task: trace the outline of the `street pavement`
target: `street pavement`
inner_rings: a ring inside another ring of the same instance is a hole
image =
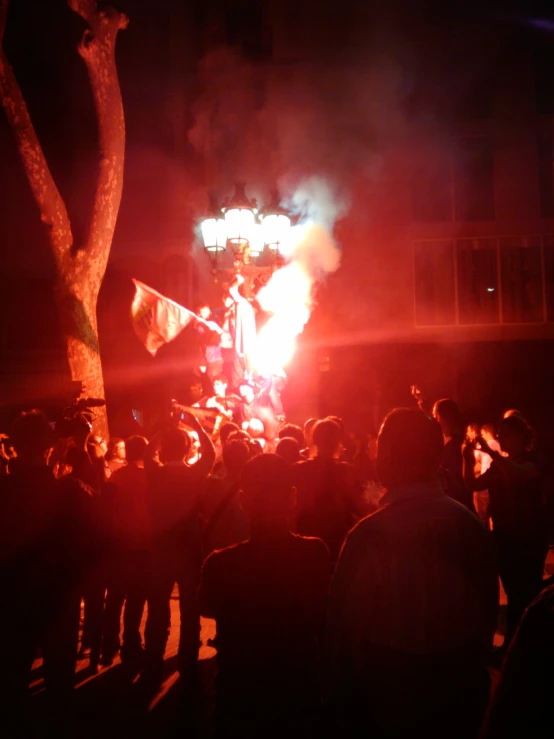
[[[177,668],[177,653],[179,634],[179,616],[177,590],[171,600],[172,626],[165,655],[165,673],[163,682],[156,690],[150,691],[142,685],[140,675],[130,679],[124,672],[117,656],[111,666],[91,673],[87,660],[78,660],[76,676],[76,704],[73,719],[68,725],[68,734],[81,738],[90,736],[147,737],[175,737],[184,735],[206,739],[210,737],[215,699],[216,651],[208,642],[215,636],[215,621],[207,619],[201,619],[201,645],[199,649],[199,668],[200,682],[198,694],[187,696],[181,689]],[[33,665],[31,716],[34,729],[32,736],[52,736],[52,727],[48,727],[40,659]],[[495,646],[502,643],[506,596],[501,587],[499,627],[495,636]],[[546,563],[545,576],[554,575],[554,550],[550,550]],[[497,670],[491,670],[494,689],[498,676]],[[145,612],[142,625],[144,630]],[[56,727],[56,735],[61,733]]]

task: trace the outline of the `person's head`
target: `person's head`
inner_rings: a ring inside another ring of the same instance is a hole
[[[280,430],[278,436],[279,439],[292,438],[296,439],[299,445],[300,449],[304,448],[306,442],[303,430],[297,425],[289,423],[283,426]]]
[[[309,447],[314,442],[312,436],[313,432],[313,428],[319,419],[315,418],[310,418],[304,423],[303,430],[306,443]]]
[[[87,449],[90,458],[92,462],[98,463],[104,460],[106,456],[108,447],[104,440],[99,437],[91,437],[87,440]]]
[[[105,457],[108,452],[108,445],[106,441],[103,437],[99,436],[90,436],[88,442],[89,446],[94,446],[97,452],[96,457]]]
[[[192,429],[186,429],[190,440],[190,447],[189,452],[187,456],[187,462],[193,463],[197,459],[199,455],[200,445],[200,441],[199,436],[196,430]]]
[[[128,463],[138,463],[144,461],[147,445],[148,447],[148,440],[144,437],[137,435],[133,435],[127,439],[125,444],[126,452],[126,458]]]
[[[125,441],[118,437],[112,437],[110,440],[108,450],[108,458],[111,459],[123,460],[126,458],[126,454]]]
[[[480,431],[479,424],[476,423],[472,423],[467,425],[466,432],[466,438],[471,441],[475,440],[478,435],[479,435]]]
[[[496,430],[494,424],[486,424],[481,427],[481,435],[486,441],[495,440],[497,435]]]
[[[342,431],[339,425],[333,420],[327,418],[317,422],[314,426],[312,435],[313,443],[317,447],[318,456],[331,458],[336,454],[340,446],[342,435]]]
[[[226,443],[231,433],[235,432],[240,430],[238,425],[232,422],[223,422],[220,427],[219,434],[220,442],[222,446]]]
[[[258,439],[250,439],[250,441],[248,442],[250,454],[250,459],[258,455],[263,453],[263,447],[262,443],[263,439],[262,440]]]
[[[241,439],[234,439],[225,443],[222,450],[223,461],[229,477],[237,479],[250,457],[250,451],[248,443]]]
[[[189,434],[183,429],[173,427],[167,430],[162,434],[160,450],[160,460],[165,464],[172,462],[183,462],[187,457],[189,453],[191,445],[191,440]]]
[[[498,439],[502,450],[505,453],[511,458],[517,458],[532,448],[534,440],[534,434],[533,430],[526,420],[519,416],[514,415],[503,419],[499,427]]]
[[[252,418],[248,424],[247,431],[251,438],[256,439],[264,437],[264,431],[265,431],[263,422],[257,418]]]
[[[522,412],[516,409],[509,409],[504,412],[503,417],[505,419],[511,417],[518,417],[523,420],[526,421],[526,419]]]
[[[231,441],[237,439],[242,440],[246,442],[250,442],[251,438],[249,434],[244,429],[238,429],[231,432],[227,437],[227,441]]]
[[[402,408],[394,410],[386,416],[379,432],[377,455],[377,474],[381,483],[388,489],[407,484],[430,482],[436,480],[444,449],[443,437],[439,424],[420,410]]]
[[[197,315],[201,318],[205,320],[209,319],[211,315],[211,311],[210,307],[206,304],[202,304],[197,307]]]
[[[10,435],[16,454],[24,463],[37,464],[46,462],[48,455],[54,444],[54,437],[52,429],[45,414],[41,411],[35,409],[21,414],[15,421]]]
[[[330,420],[335,422],[340,429],[342,434],[344,434],[345,430],[344,422],[340,417],[333,415],[329,415],[326,420]]]
[[[202,398],[203,392],[203,388],[201,380],[195,380],[190,383],[189,388],[189,394],[192,404],[198,401]]]
[[[239,387],[239,393],[244,402],[251,404],[254,400],[255,395],[253,387],[247,383],[242,383]]]
[[[292,466],[278,455],[269,453],[256,455],[245,465],[241,477],[241,499],[243,507],[250,519],[253,529],[262,528],[267,531],[275,530],[280,531],[289,527],[293,501]]]
[[[213,383],[216,396],[221,397],[225,397],[228,385],[228,381],[226,376],[222,374],[215,376]]]
[[[436,402],[433,407],[433,418],[438,421],[445,436],[451,436],[456,433],[462,433],[464,425],[459,408],[455,401],[449,398],[445,398]]]
[[[284,437],[280,438],[276,446],[276,454],[292,464],[297,462],[301,459],[300,455],[301,447],[297,439],[292,437]]]

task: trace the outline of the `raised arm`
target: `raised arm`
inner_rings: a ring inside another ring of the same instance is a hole
[[[211,473],[216,457],[215,449],[211,439],[195,416],[191,413],[185,413],[185,423],[198,433],[200,444],[200,457],[196,463],[190,466],[200,475],[206,477]]]
[[[162,437],[163,433],[163,429],[161,429],[152,437],[146,449],[144,458],[145,468],[147,472],[152,469],[163,466],[162,465],[158,458],[158,454],[160,450]]]
[[[539,470],[535,463],[531,461],[527,461],[520,463],[506,457],[490,447],[485,439],[478,437],[477,440],[484,452],[490,455],[497,466],[512,482],[526,482],[535,479],[539,476]]]

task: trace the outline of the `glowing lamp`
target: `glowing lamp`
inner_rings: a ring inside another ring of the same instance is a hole
[[[252,210],[244,208],[233,208],[225,211],[225,223],[227,231],[227,238],[232,245],[238,246],[248,243],[250,239],[250,234],[255,222],[255,216]]]
[[[227,236],[226,231],[226,224],[224,218],[208,217],[202,221],[201,226],[202,235],[206,252],[213,253],[221,252],[225,250]]]
[[[255,197],[251,199],[246,195],[244,182],[236,182],[233,197],[225,199],[222,205],[217,202],[212,193],[209,213],[200,223],[204,247],[210,258],[214,274],[218,271],[220,258],[227,249],[233,254],[236,269],[237,263],[249,264],[251,258],[267,265],[271,262],[273,270],[281,262],[281,258],[290,255],[294,229],[288,212],[281,205],[277,191],[273,192],[270,205],[259,214]],[[269,259],[264,259],[269,254]]]
[[[256,223],[252,225],[250,230],[249,247],[250,255],[253,257],[257,257],[263,252],[264,246],[264,238],[263,227],[261,223]]]
[[[286,255],[288,244],[290,239],[291,219],[288,213],[280,204],[280,198],[277,190],[273,190],[270,204],[264,208],[261,215],[264,235],[264,242],[267,248],[274,254]]]
[[[227,238],[232,246],[243,246],[249,243],[252,229],[255,223],[257,211],[256,203],[256,199],[248,199],[245,192],[245,182],[237,182],[235,185],[235,192],[231,200],[227,202],[222,210],[224,214],[227,231]]]
[[[273,252],[281,252],[281,244],[286,244],[289,236],[290,228],[291,224],[289,216],[285,214],[269,213],[263,217],[263,236],[265,245]]]

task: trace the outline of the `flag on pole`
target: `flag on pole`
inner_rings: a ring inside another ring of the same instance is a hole
[[[131,309],[132,320],[134,329],[137,336],[151,355],[155,356],[158,350],[162,345],[175,339],[191,320],[196,317],[194,313],[181,306],[177,303],[157,292],[143,283],[133,279],[136,290]]]

